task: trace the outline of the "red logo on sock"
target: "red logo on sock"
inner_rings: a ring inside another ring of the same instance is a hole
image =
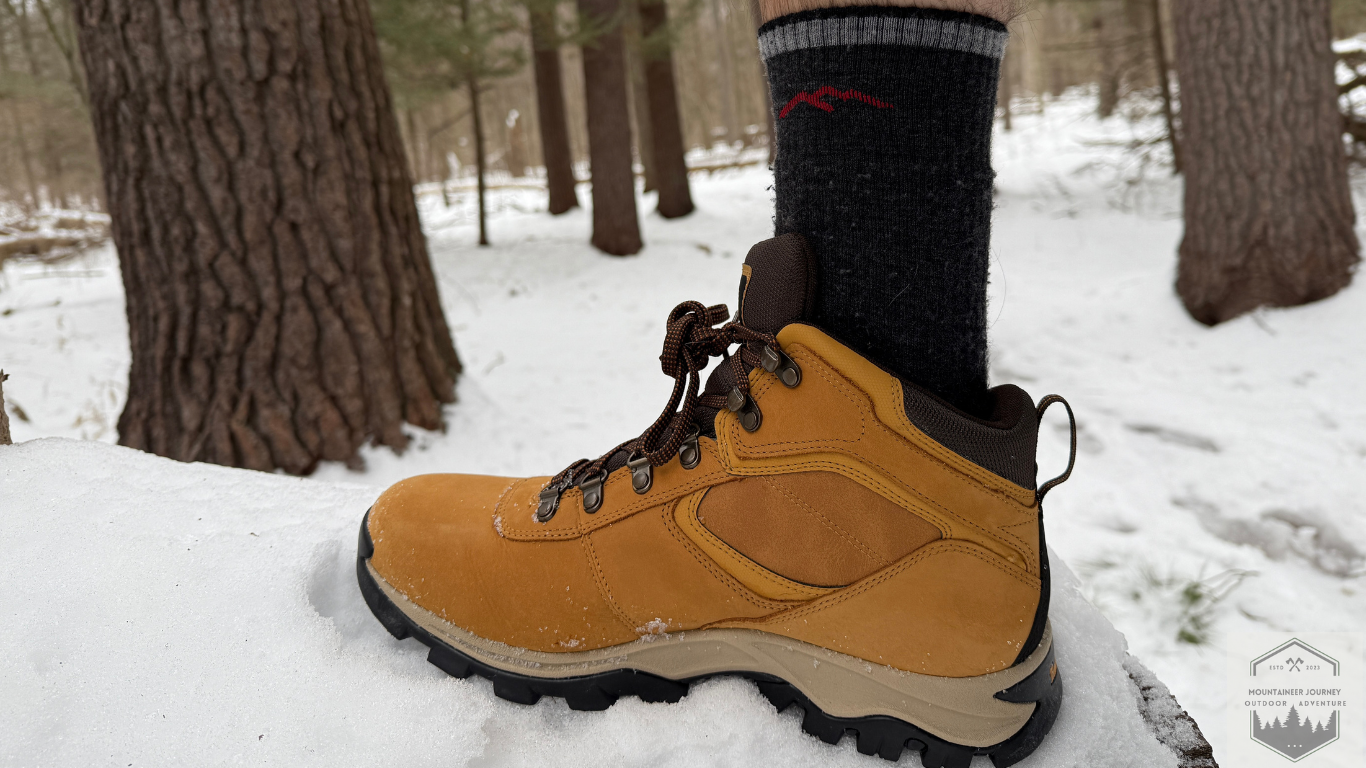
[[[785,118],[794,107],[801,103],[805,103],[829,113],[834,112],[834,106],[823,99],[828,96],[836,97],[842,101],[853,99],[880,109],[892,109],[893,105],[853,89],[841,90],[827,85],[822,86],[813,93],[802,91],[792,98],[780,111],[779,118]]]

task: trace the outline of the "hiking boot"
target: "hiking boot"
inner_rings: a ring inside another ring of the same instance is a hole
[[[525,479],[450,474],[419,476],[398,483],[378,498],[361,526],[357,571],[366,603],[395,637],[413,636],[430,647],[429,661],[454,676],[486,676],[502,698],[531,705],[544,695],[564,697],[574,709],[604,709],[624,694],[650,701],[676,701],[699,679],[726,674],[749,677],[780,710],[794,704],[805,710],[803,729],[832,744],[854,730],[860,751],[895,760],[909,747],[931,768],[968,766],[974,754],[988,754],[999,768],[1017,762],[1035,749],[1055,720],[1063,694],[1048,623],[1048,566],[1040,512],[1041,490],[1035,490],[1035,447],[1041,411],[1024,391],[1008,384],[991,390],[994,412],[989,420],[973,418],[889,374],[810,323],[817,271],[803,238],[789,234],[754,246],[744,263],[738,318],[728,324],[726,307],[687,302],[670,313],[661,363],[676,385],[661,417],[642,434],[592,461],[582,459],[554,476]],[[699,393],[701,374],[712,357],[724,357]]]

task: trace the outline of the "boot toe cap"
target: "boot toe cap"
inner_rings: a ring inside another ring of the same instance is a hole
[[[381,578],[415,605],[454,625],[489,640],[545,651],[577,650],[634,640],[602,600],[579,541],[512,541],[500,532],[500,502],[515,489],[539,488],[543,481],[452,474],[411,477],[389,488],[372,506],[367,527],[374,549],[370,563]]]

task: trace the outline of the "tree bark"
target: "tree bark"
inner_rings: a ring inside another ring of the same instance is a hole
[[[1185,177],[1185,235],[1180,247],[1176,289],[1192,317],[1213,326],[1261,306],[1293,306],[1325,298],[1346,286],[1359,259],[1331,50],[1330,0],[1202,0],[1175,4],[1177,66],[1181,85],[1182,149]]]
[[[649,51],[645,59],[645,68],[658,195],[658,211],[664,218],[675,218],[687,215],[694,210],[686,167],[684,141],[679,108],[665,0],[641,0],[640,9],[643,37],[661,39],[656,50]]]
[[[358,461],[357,450],[367,439],[399,450],[406,445],[403,421],[431,430],[443,427],[441,403],[452,402],[460,366],[441,308],[367,4],[364,0],[220,0],[211,14],[193,0],[75,0],[75,17],[126,297],[132,357],[127,403],[119,421],[120,443],[173,458],[304,474],[321,460]]]
[[[558,215],[578,206],[565,105],[558,36],[555,30],[554,9],[533,5],[530,9],[534,76],[537,95],[538,120],[549,195],[549,213]]]
[[[583,46],[582,50],[590,160],[592,177],[593,225],[591,244],[606,253],[620,256],[636,254],[642,248],[636,206],[631,151],[631,136],[624,49],[619,20],[620,0],[577,0],[580,13],[610,26],[592,42]]]

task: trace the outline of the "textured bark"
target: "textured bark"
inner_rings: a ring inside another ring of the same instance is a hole
[[[1201,0],[1178,2],[1174,8],[1178,73],[1181,85],[1182,160],[1186,181],[1184,206],[1186,229],[1181,245],[1176,289],[1192,317],[1211,326],[1261,306],[1293,306],[1331,296],[1350,282],[1353,267],[1359,260],[1331,52],[1330,0]]]
[[[5,406],[3,391],[3,382],[7,380],[8,376],[0,369],[0,445],[11,445],[12,441],[8,416]]]
[[[592,180],[593,220],[592,244],[603,252],[613,255],[632,255],[642,248],[636,206],[631,151],[632,142],[628,104],[624,47],[619,23],[620,0],[578,0],[579,11],[585,16],[610,26],[582,49],[590,159]]]
[[[441,308],[365,0],[75,0],[74,9],[126,298],[132,356],[127,403],[119,421],[120,443],[177,459],[307,474],[319,460],[353,461],[366,438],[397,449],[406,445],[403,421],[433,430],[442,426],[441,402],[451,402],[460,367]]]
[[[558,38],[555,31],[553,11],[534,6],[531,10],[531,39],[533,50],[533,68],[537,95],[538,121],[549,194],[549,212],[555,216],[578,206],[565,105]]]
[[[668,45],[661,45],[659,50],[651,52],[645,61],[645,76],[647,85],[659,214],[667,219],[685,216],[694,210],[685,161],[685,151],[671,49]],[[667,6],[665,0],[641,0],[640,7],[643,35],[649,37],[657,35],[667,40],[668,29]]]

